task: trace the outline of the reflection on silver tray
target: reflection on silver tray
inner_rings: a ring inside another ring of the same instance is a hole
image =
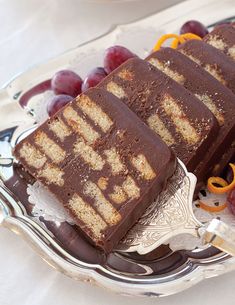
[[[20,169],[17,165],[13,168],[12,163],[11,147],[14,146],[19,136],[27,126],[32,126],[34,119],[19,107],[18,102],[20,96],[33,86],[49,78],[56,70],[72,66],[83,75],[92,67],[100,64],[103,51],[106,47],[115,44],[123,44],[130,48],[143,58],[150,49],[158,36],[164,32],[176,31],[185,20],[194,19],[200,16],[202,22],[212,24],[227,18],[235,14],[235,9],[233,5],[233,0],[226,0],[222,3],[214,0],[210,0],[205,4],[194,1],[188,1],[161,13],[129,25],[119,26],[113,31],[98,39],[79,47],[48,62],[32,69],[15,79],[0,92],[0,155],[1,159],[0,174],[2,181],[0,185],[0,224],[19,234],[31,244],[40,256],[44,258],[51,266],[75,279],[90,282],[122,294],[144,296],[163,296],[179,292],[191,286],[204,279],[235,269],[235,259],[210,247],[206,250],[200,249],[193,251],[182,251],[172,252],[167,246],[163,246],[148,255],[143,257],[135,253],[129,254],[113,253],[107,257],[89,245],[74,228],[66,223],[60,225],[43,220],[39,221],[30,215],[32,208],[28,202],[26,194],[27,183],[31,183],[30,179]],[[34,105],[42,104],[44,97],[40,96],[34,100]],[[211,16],[211,7],[219,14]],[[85,256],[88,247],[91,254]],[[15,128],[19,126],[24,129]],[[14,195],[10,190],[14,190]]]
[[[192,203],[193,201],[193,195],[196,184],[196,178],[193,174],[188,173],[183,163],[178,159],[176,171],[168,182],[167,187],[160,195],[155,202],[152,203],[137,223],[122,240],[118,247],[118,251],[131,252],[137,251],[140,254],[145,254],[150,252],[157,248],[157,246],[163,244],[171,238],[179,234],[189,233],[197,237],[198,236],[196,228],[200,227],[201,223],[194,216]]]

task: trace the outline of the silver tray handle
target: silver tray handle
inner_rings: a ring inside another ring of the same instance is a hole
[[[235,256],[235,230],[231,228],[232,227],[223,222],[218,219],[213,219],[209,224],[208,226],[203,228],[201,234],[202,239],[205,244],[210,244],[215,247],[233,256]]]

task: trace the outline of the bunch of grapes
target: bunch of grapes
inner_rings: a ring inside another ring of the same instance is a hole
[[[48,102],[47,111],[50,116],[56,113],[59,109],[63,107],[82,92],[84,92],[90,88],[95,86],[110,73],[119,66],[127,60],[131,58],[137,56],[123,46],[114,46],[106,49],[104,56],[104,67],[99,67],[95,68],[88,73],[83,81],[80,76],[74,72],[70,70],[63,70],[59,71],[52,77],[51,84],[51,88],[56,95]]]
[[[63,107],[82,92],[84,92],[90,88],[94,87],[100,83],[106,76],[118,67],[127,60],[137,56],[125,47],[116,45],[109,48],[105,50],[103,61],[103,67],[97,67],[91,70],[83,80],[78,74],[73,71],[69,70],[62,70],[55,73],[51,80],[51,88],[55,95],[52,99],[48,101],[47,107],[47,111],[50,116],[54,115],[59,109]],[[195,20],[190,20],[183,24],[180,30],[180,34],[191,33],[195,34],[203,38],[208,32],[207,27],[200,22]],[[35,94],[39,94],[38,93],[35,89]]]

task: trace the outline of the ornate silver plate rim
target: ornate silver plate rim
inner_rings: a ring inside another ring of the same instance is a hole
[[[18,234],[27,241],[44,260],[51,266],[69,276],[77,280],[86,281],[124,295],[147,296],[165,296],[179,292],[194,285],[204,279],[216,276],[235,269],[235,258],[232,258],[225,254],[221,253],[207,259],[199,260],[190,258],[181,268],[177,268],[173,272],[159,276],[143,277],[133,277],[123,274],[118,274],[99,265],[85,263],[75,258],[63,249],[50,235],[46,230],[28,216],[25,210],[17,200],[14,200],[14,194],[9,194],[2,183],[0,185],[0,224]],[[46,79],[59,68],[65,67],[78,56],[87,52],[102,49],[116,42],[118,36],[131,32],[137,28],[156,30],[156,38],[158,33],[175,31],[183,21],[190,19],[196,19],[199,15],[201,21],[207,24],[212,24],[235,15],[235,7],[232,5],[234,0],[226,0],[221,3],[215,0],[209,0],[204,3],[194,0],[185,2],[164,11],[131,24],[117,26],[106,34],[100,37],[63,54],[45,63],[35,67],[15,78],[0,91],[0,130],[12,127],[22,122],[23,118],[25,123],[32,121],[17,104],[19,93],[24,92],[41,81]],[[146,48],[150,49],[150,44]],[[211,14],[212,9],[215,13]]]

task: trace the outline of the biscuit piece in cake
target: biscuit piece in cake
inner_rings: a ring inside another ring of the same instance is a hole
[[[190,92],[162,72],[146,61],[136,58],[129,60],[106,77],[98,86],[109,91],[118,97],[134,112],[172,148],[175,153],[186,165],[190,171],[194,171],[198,164],[203,158],[208,149],[213,143],[219,129],[216,119],[209,109]]]
[[[107,252],[111,251],[157,196],[166,184],[167,180],[173,173],[175,169],[175,156],[169,147],[150,129],[123,103],[113,95],[103,90],[97,89],[90,89],[67,105],[16,146],[14,152],[15,156],[20,162],[33,176],[44,184],[62,203],[72,214],[76,223],[88,238]]]
[[[211,175],[219,175],[231,157],[235,152],[235,143],[233,144],[235,140],[235,96],[229,89],[224,86],[200,66],[176,50],[169,48],[165,48],[150,55],[146,60],[172,78],[191,92],[214,114],[220,127],[219,132],[217,137],[214,137],[211,147],[208,147],[208,151],[203,158],[194,171],[199,181],[199,182]]]
[[[178,48],[179,51],[201,66],[221,83],[230,89],[235,95],[235,62],[231,58],[227,56],[222,52],[214,47],[203,41],[197,40],[190,40],[183,44]]]
[[[216,27],[213,31],[206,35],[203,39],[205,42],[220,50],[224,53],[230,57],[235,61],[235,26],[233,25],[223,25]]]

